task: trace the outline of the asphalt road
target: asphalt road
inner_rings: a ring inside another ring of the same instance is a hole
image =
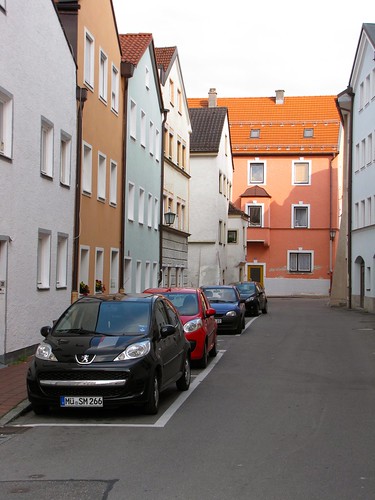
[[[136,411],[54,413],[41,419],[30,412],[13,422],[0,436],[0,499],[95,499],[144,500],[375,500],[375,315],[329,308],[326,299],[273,299],[269,300],[269,313],[256,318],[240,336],[220,335],[219,356],[211,361],[207,370],[195,370],[191,390],[182,394],[172,388],[164,395],[160,413],[155,417],[147,417]]]

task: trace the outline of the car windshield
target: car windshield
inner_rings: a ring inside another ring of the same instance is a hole
[[[255,292],[255,284],[253,283],[244,283],[240,284],[237,284],[236,286],[238,290],[239,290],[241,294],[250,294]]]
[[[104,301],[95,300],[91,301],[76,302],[69,308],[55,326],[54,330],[54,334],[87,334],[124,335],[137,333],[142,334],[148,330],[150,319],[150,304],[146,302],[122,301]]]
[[[206,288],[205,287],[204,292],[206,296],[210,302],[237,302],[237,297],[235,292],[234,289],[230,288]]]
[[[163,294],[171,301],[178,311],[180,315],[186,316],[190,316],[198,314],[198,304],[197,297],[195,293],[180,293],[168,292]]]

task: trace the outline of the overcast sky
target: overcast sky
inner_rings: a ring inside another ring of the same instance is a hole
[[[363,23],[375,23],[375,0],[359,0],[347,3],[342,0],[313,0],[309,2],[297,0],[229,0],[220,6],[217,2],[202,0],[191,0],[184,2],[173,0],[138,0],[131,2],[124,0],[113,0],[119,33],[153,33],[155,47],[177,46],[187,97],[206,97],[211,87],[217,88],[218,97],[247,97],[272,96],[277,89],[285,90],[285,96],[316,95],[336,95],[347,87],[361,30]]]

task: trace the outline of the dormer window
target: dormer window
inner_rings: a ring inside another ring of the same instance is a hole
[[[259,138],[260,136],[260,129],[251,129],[250,134],[250,138]]]
[[[313,138],[314,136],[314,129],[312,128],[304,128],[304,138]]]

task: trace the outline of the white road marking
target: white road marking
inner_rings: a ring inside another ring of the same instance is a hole
[[[120,424],[110,423],[106,424],[96,423],[42,423],[20,424],[11,425],[14,427],[108,427],[138,427],[143,428],[147,427],[156,428],[160,428],[164,427],[191,394],[208,375],[218,362],[226,351],[224,350],[219,350],[216,357],[211,359],[209,365],[195,376],[188,391],[181,392],[177,398],[161,416],[155,423],[149,424]]]

